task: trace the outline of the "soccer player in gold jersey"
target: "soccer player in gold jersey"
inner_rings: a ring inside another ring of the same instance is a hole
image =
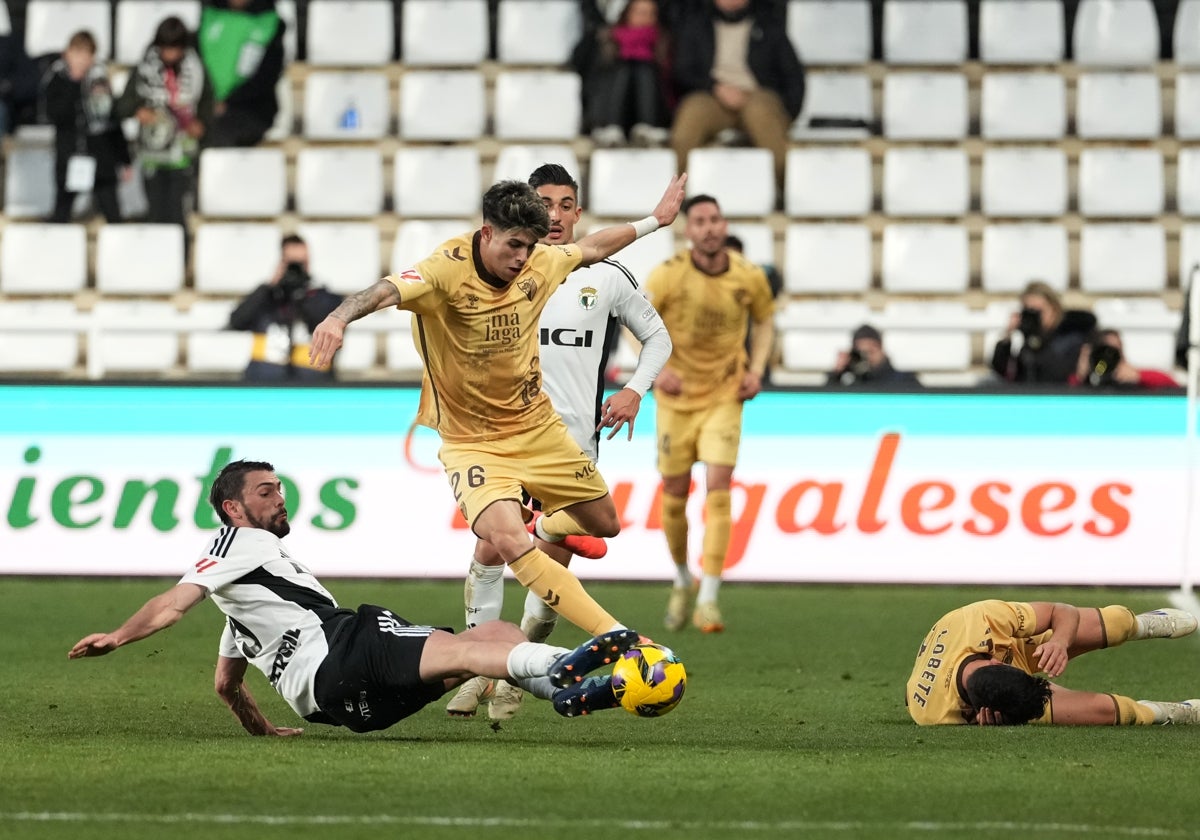
[[[1137,701],[1122,695],[1068,689],[1047,680],[1062,675],[1070,659],[1094,650],[1149,638],[1180,638],[1196,631],[1197,618],[1182,610],[1166,608],[1136,615],[1129,608],[1118,605],[1085,609],[1063,603],[987,600],[964,606],[941,617],[924,638],[906,686],[905,700],[910,716],[920,725],[956,724],[1013,725],[1028,723],[1076,725],[1200,724],[1200,699],[1179,702]]]
[[[425,365],[417,422],[437,429],[443,443],[438,454],[459,507],[474,533],[498,552],[519,582],[576,625],[596,635],[623,626],[588,595],[576,577],[534,545],[525,526],[528,510],[521,505],[522,489],[541,501],[545,515],[536,521],[536,536],[555,543],[573,535],[615,536],[621,528],[616,508],[595,462],[580,449],[541,387],[537,319],[551,293],[578,267],[602,261],[646,233],[673,222],[682,202],[686,174],[671,182],[652,215],[633,223],[604,228],[570,245],[539,245],[550,229],[549,213],[532,185],[518,181],[503,181],[489,188],[482,198],[483,227],[442,244],[430,257],[347,298],[312,334],[312,363],[328,364],[341,344],[348,323],[390,305],[415,313],[414,335]]]
[[[726,246],[727,224],[715,197],[696,194],[685,203],[686,233],[691,245],[654,270],[646,281],[646,294],[662,317],[673,342],[673,352],[656,381],[658,469],[662,476],[662,525],[677,573],[664,620],[668,630],[683,629],[695,596],[693,623],[704,632],[721,632],[726,624],[716,602],[731,535],[730,488],[740,442],[743,403],[758,394],[774,342],[774,298],[763,270]],[[706,464],[705,530],[703,542],[702,576],[697,593],[688,566],[688,524],[686,513],[692,469],[697,460]],[[746,349],[747,328],[752,321],[749,354]]]

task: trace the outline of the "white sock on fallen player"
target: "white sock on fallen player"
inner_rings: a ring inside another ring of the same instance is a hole
[[[504,565],[486,566],[472,560],[469,573],[464,586],[464,598],[466,626],[470,628],[487,621],[496,620],[500,618],[503,603]]]
[[[514,646],[507,658],[507,670],[510,677],[515,681],[525,680],[537,677],[543,677],[548,674],[554,662],[562,655],[570,652],[568,649],[539,643],[523,642]]]
[[[699,591],[697,599],[697,603],[705,603],[716,602],[722,579],[718,576],[704,575],[701,579]]]
[[[559,690],[550,680],[548,676],[541,676],[537,677],[525,678],[515,680],[520,687],[534,696],[540,699],[547,700],[552,699],[553,695]]]

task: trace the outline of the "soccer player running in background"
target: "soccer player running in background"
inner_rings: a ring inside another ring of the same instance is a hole
[[[695,597],[693,623],[704,632],[720,632],[726,627],[717,600],[731,533],[730,489],[740,441],[743,403],[758,394],[774,343],[774,300],[764,270],[726,246],[727,224],[714,197],[697,194],[685,202],[686,233],[691,245],[655,269],[646,280],[646,294],[663,319],[673,343],[672,355],[656,381],[658,469],[662,476],[662,524],[676,572],[664,622],[669,631],[684,628]],[[688,564],[688,523],[686,511],[694,463],[706,464],[705,530],[703,541],[702,577],[697,592]],[[745,350],[748,328],[750,351]]]
[[[215,690],[251,735],[295,736],[303,729],[277,726],[264,716],[243,679],[250,663],[260,670],[296,713],[310,722],[344,726],[356,733],[384,729],[431,703],[464,680],[481,673],[516,681],[539,697],[554,700],[557,711],[568,717],[578,714],[578,701],[588,692],[583,675],[611,661],[638,641],[636,631],[622,630],[597,637],[573,651],[527,642],[517,626],[496,620],[456,635],[443,628],[412,624],[386,608],[363,604],[356,611],[342,608],[305,566],[291,557],[281,539],[291,532],[281,483],[271,463],[242,460],[225,465],[214,482],[209,499],[224,525],[198,560],[173,587],[149,600],[115,631],[84,636],[67,653],[70,659],[100,656],[165,629],[209,595],[226,618],[215,675]]]
[[[597,460],[600,428],[611,428],[607,439],[612,439],[627,422],[630,440],[641,401],[671,353],[671,341],[661,318],[645,298],[632,274],[617,261],[607,259],[571,272],[564,285],[552,294],[541,315],[539,334],[542,385],[577,444],[591,460]],[[572,244],[582,211],[578,198],[578,185],[567,170],[559,164],[543,164],[528,178],[549,212],[550,230],[541,243],[550,246]],[[503,559],[487,542],[479,540],[464,589],[467,626],[500,618],[503,599]],[[505,682],[480,677],[463,684],[447,706],[450,715],[471,716],[482,701],[489,700],[489,718],[504,719],[514,716],[522,698],[521,690]],[[610,348],[621,326],[629,329],[642,344],[636,369],[624,387],[604,400],[604,377]],[[530,641],[544,641],[553,630],[559,615],[531,590],[527,595],[521,627]],[[537,539],[537,547],[566,568],[574,552],[564,545]]]
[[[1069,660],[1088,652],[1136,640],[1183,637],[1196,631],[1197,619],[1185,611],[1166,608],[1136,615],[1123,605],[1084,609],[1063,603],[986,600],[969,604],[940,617],[923,640],[907,683],[905,701],[910,716],[919,725],[957,724],[1018,725],[1029,722],[1066,725],[1117,725],[1200,724],[1200,699],[1177,702],[1135,700],[1121,695],[1068,689],[1047,680],[1062,675]]]
[[[623,626],[588,595],[576,577],[533,544],[525,524],[530,512],[522,504],[522,490],[542,502],[546,515],[536,521],[536,536],[554,543],[572,535],[615,536],[621,525],[607,486],[591,458],[579,448],[543,390],[536,331],[539,316],[551,294],[578,266],[598,263],[645,234],[674,221],[682,202],[686,174],[673,179],[652,215],[635,223],[610,226],[575,243],[549,246],[537,243],[550,232],[549,213],[533,187],[521,181],[503,181],[489,188],[482,198],[483,227],[447,241],[424,261],[347,298],[312,334],[312,364],[327,365],[339,347],[348,323],[390,305],[415,313],[414,335],[426,367],[417,422],[436,429],[443,443],[438,452],[457,504],[475,535],[497,551],[519,582],[576,625],[595,635]]]

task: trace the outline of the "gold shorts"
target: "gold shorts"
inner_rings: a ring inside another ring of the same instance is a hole
[[[503,500],[522,501],[522,489],[539,502],[547,515],[569,506],[603,497],[610,491],[594,461],[584,453],[557,415],[551,423],[499,440],[463,443],[442,443],[439,455],[455,498],[465,519],[473,528],[475,519],[492,503]]]
[[[675,476],[689,473],[694,463],[699,461],[709,465],[736,466],[741,434],[743,402],[736,400],[725,400],[700,409],[680,411],[658,403],[657,416],[658,469],[663,476]]]

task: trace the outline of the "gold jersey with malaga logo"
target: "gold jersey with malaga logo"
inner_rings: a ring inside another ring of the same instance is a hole
[[[537,330],[539,316],[550,295],[582,261],[582,250],[576,245],[536,246],[519,275],[508,284],[486,271],[479,252],[479,231],[449,240],[412,268],[386,278],[398,289],[401,300],[397,307],[415,313],[414,338],[425,365],[417,423],[436,429],[444,442],[463,443],[500,439],[558,419],[542,387]]]
[[[767,278],[762,269],[737,252],[729,251],[729,267],[720,274],[710,275],[696,267],[688,250],[678,253],[651,273],[645,284],[646,295],[660,314],[673,342],[673,350],[667,365],[682,378],[682,393],[676,396],[656,392],[656,398],[664,405],[675,409],[688,410],[706,407],[718,401],[734,399],[747,365],[748,355],[745,346],[749,318],[756,322],[768,321],[774,314],[774,300]]]

